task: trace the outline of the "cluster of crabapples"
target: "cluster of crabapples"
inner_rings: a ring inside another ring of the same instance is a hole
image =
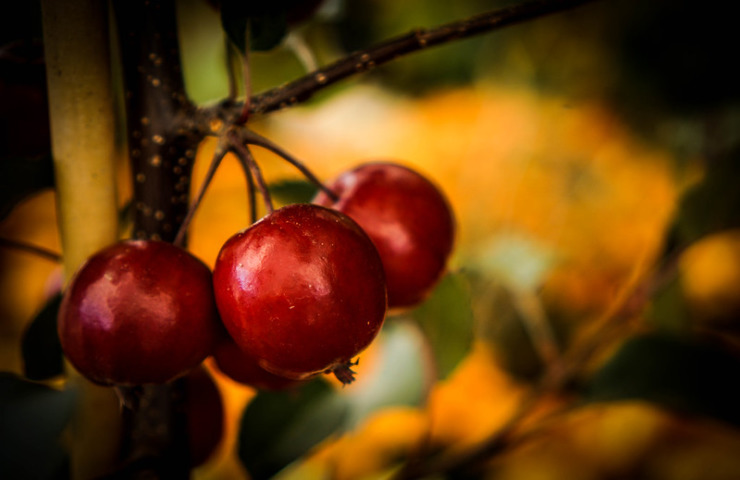
[[[96,383],[111,385],[136,385],[168,382],[195,368],[211,355],[221,371],[239,382],[266,389],[283,388],[324,373],[332,373],[344,383],[352,381],[351,361],[376,338],[389,309],[408,308],[422,301],[443,274],[453,243],[455,225],[450,207],[439,189],[421,174],[392,162],[373,162],[346,172],[325,186],[331,194],[321,191],[311,203],[293,204],[275,210],[225,242],[212,269],[184,249],[163,241],[125,240],[108,247],[92,256],[75,274],[65,292],[58,316],[58,331],[65,355],[80,373]]]

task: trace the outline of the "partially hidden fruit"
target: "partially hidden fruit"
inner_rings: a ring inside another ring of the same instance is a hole
[[[202,365],[190,372],[184,379],[187,401],[185,410],[186,414],[190,460],[190,466],[195,467],[201,465],[210,459],[215,452],[220,443],[224,433],[224,422],[225,418],[223,400],[217,385],[206,368]]]
[[[314,198],[314,203],[341,211],[356,221],[370,237],[376,246],[382,259],[386,275],[389,307],[409,307],[420,303],[429,293],[444,273],[453,245],[455,229],[453,213],[446,199],[440,190],[426,178],[412,169],[390,162],[376,162],[363,164],[342,174],[328,183],[327,187],[337,195],[338,199],[334,201],[323,191]]]
[[[225,339],[216,346],[213,357],[217,367],[224,375],[237,382],[260,390],[284,390],[302,384],[300,380],[291,379],[274,374],[260,367],[256,359],[244,351],[231,339]]]
[[[211,272],[205,264],[185,250],[165,242],[137,240],[119,242],[102,250],[89,258],[72,279],[64,294],[58,317],[58,331],[64,354],[80,373],[96,383],[126,385],[163,383],[181,375],[200,364],[211,352],[222,330],[213,296]]]
[[[378,333],[384,321],[387,304],[383,267],[377,251],[366,234],[346,215],[317,205],[293,204],[277,210],[229,239],[219,252],[214,269],[214,291],[222,321],[236,344],[255,359],[261,367],[277,375],[295,379],[305,379],[323,372],[334,372],[344,383],[353,380],[349,362],[368,346]]]

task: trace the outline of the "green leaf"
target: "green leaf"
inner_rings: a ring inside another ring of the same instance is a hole
[[[647,315],[646,320],[655,327],[663,331],[675,333],[680,333],[687,332],[691,326],[692,322],[688,305],[686,301],[680,276],[677,276],[672,279],[661,289],[653,296]]]
[[[238,442],[238,456],[252,478],[256,480],[270,478],[286,466],[306,453],[313,447],[341,428],[344,423],[348,410],[347,401],[330,385],[322,379],[316,379],[295,390],[273,392],[269,391],[260,391],[248,405],[242,417]]]
[[[249,23],[250,29],[250,44],[251,50],[258,51],[268,51],[278,46],[287,33],[287,22],[285,12],[281,11],[251,18]]]
[[[41,479],[58,478],[67,464],[67,456],[59,442],[60,436],[71,418],[76,402],[77,395],[73,389],[58,391],[45,386],[24,380],[10,373],[0,373],[0,452],[0,478],[15,479]]]
[[[737,374],[740,370],[740,358],[717,346],[681,337],[662,334],[647,334],[627,341],[590,381],[586,386],[585,399],[591,402],[606,402],[626,400],[646,400],[674,410],[711,417],[740,427],[740,391],[737,387]]]
[[[287,0],[275,0],[268,2],[255,2],[243,0],[223,0],[221,4],[221,20],[224,30],[231,41],[242,53],[246,53],[246,32],[249,27],[250,43],[250,50],[259,51],[269,50],[277,46],[287,34],[287,26],[286,13],[289,6],[292,2]]]
[[[417,320],[420,326],[430,343],[436,364],[439,378],[445,378],[469,352],[473,338],[473,313],[471,303],[470,287],[467,279],[462,273],[450,273],[443,278],[427,300],[412,312],[413,318]]]
[[[417,406],[423,404],[429,392],[434,365],[430,362],[426,340],[417,323],[400,317],[392,317],[387,320],[378,337],[374,340],[375,356],[375,364],[370,371],[364,370],[358,374],[358,381],[343,388],[342,393],[349,401],[349,412],[345,423],[347,428],[353,428],[377,410],[391,406]],[[361,353],[359,360],[361,367],[363,358]]]
[[[62,374],[64,369],[63,353],[57,330],[57,314],[61,303],[62,295],[58,293],[48,301],[27,328],[22,339],[22,354],[24,362],[24,372],[26,377],[32,380],[46,380]]]
[[[317,192],[317,187],[310,182],[303,180],[286,180],[274,183],[269,186],[270,193],[276,201],[284,205],[296,203],[310,203]]]
[[[521,309],[517,306],[516,295],[508,288],[497,281],[490,280],[483,277],[474,282],[474,297],[476,301],[475,310],[480,314],[480,319],[476,326],[476,335],[481,339],[493,345],[498,360],[508,373],[520,380],[527,381],[533,381],[541,376],[544,366],[543,362],[533,344],[531,336],[524,324],[525,320]],[[557,324],[553,322],[552,327],[557,337],[560,332],[557,331]]]
[[[4,219],[11,211],[15,205],[27,197],[44,189],[54,187],[53,165],[50,155],[44,155],[38,157],[20,158],[13,157],[0,159],[0,220]]]

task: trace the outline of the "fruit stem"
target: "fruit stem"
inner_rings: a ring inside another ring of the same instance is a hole
[[[244,140],[240,137],[239,133],[244,134],[243,130],[238,133],[232,129],[227,135],[230,140],[229,149],[237,156],[245,170],[249,170],[254,178],[254,182],[259,190],[264,202],[266,210],[268,214],[274,212],[274,208],[270,193],[261,171],[250,150],[244,144]]]
[[[339,197],[334,191],[329,188],[315,176],[305,164],[276,144],[270,140],[250,130],[246,130],[243,134],[243,138],[246,143],[262,147],[276,154],[294,166],[311,182],[321,190],[334,202],[338,201]]]
[[[201,203],[207,189],[210,185],[215,173],[226,153],[226,148],[222,141],[220,141],[216,148],[204,180],[200,187],[198,192],[177,232],[173,242],[176,246],[184,247],[188,228],[194,215]]]

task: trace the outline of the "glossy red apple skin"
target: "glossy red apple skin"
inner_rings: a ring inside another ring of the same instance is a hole
[[[131,385],[167,382],[198,365],[212,352],[217,338],[223,334],[213,296],[211,272],[207,266],[185,250],[165,242],[137,240],[120,242],[102,250],[89,258],[75,275],[65,292],[58,316],[58,332],[64,353],[80,373],[96,383],[105,384]]]
[[[313,202],[342,212],[354,219],[372,239],[381,256],[386,274],[389,307],[411,307],[423,301],[444,273],[454,243],[455,223],[451,207],[440,189],[425,177],[412,169],[392,162],[374,162],[362,164],[327,183],[327,187],[339,196],[336,202],[323,192],[319,192]]]
[[[307,204],[294,204],[279,209],[229,239],[221,249],[214,268],[214,287],[217,303],[223,323],[238,346],[257,359],[261,367],[277,375],[300,380],[328,371],[339,369],[368,346],[378,333],[384,321],[387,304],[383,267],[377,251],[365,233],[347,216],[323,207]]]
[[[238,383],[252,387],[256,389],[277,391],[289,389],[300,385],[303,381],[291,379],[274,374],[259,366],[258,361],[239,347],[234,341],[229,338],[218,343],[214,352],[213,357],[218,370],[231,379]]]

